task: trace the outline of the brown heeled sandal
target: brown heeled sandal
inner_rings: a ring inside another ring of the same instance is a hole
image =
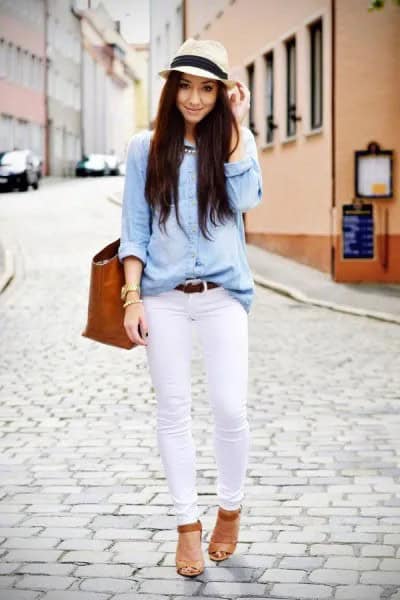
[[[209,543],[208,550],[209,558],[214,561],[223,561],[233,554],[237,546],[238,539],[224,533],[224,526],[220,521],[233,521],[240,518],[240,514],[242,509],[242,504],[240,508],[234,511],[229,511],[220,507],[218,508],[217,521],[215,526]]]
[[[195,561],[186,559],[178,559],[176,553],[176,567],[177,573],[184,576],[193,577],[201,574],[204,570],[205,565],[204,560],[199,560]],[[182,533],[194,531],[200,531],[200,542],[202,538],[202,524],[200,520],[196,522],[177,526],[178,533]]]

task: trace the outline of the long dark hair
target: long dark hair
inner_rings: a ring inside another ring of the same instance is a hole
[[[196,125],[194,133],[196,142],[198,162],[198,182],[197,186],[199,225],[202,233],[208,240],[208,218],[214,226],[233,217],[234,213],[229,203],[225,181],[224,162],[228,162],[230,156],[237,146],[239,135],[237,122],[232,112],[225,84],[216,79],[218,85],[217,98],[213,109]],[[179,216],[178,170],[184,155],[184,141],[185,129],[184,118],[175,104],[182,72],[171,71],[161,93],[149,155],[145,189],[146,200],[153,209],[160,208],[159,225],[165,229],[165,223],[169,216],[171,208],[171,203],[175,201],[175,212],[178,224],[183,231]],[[231,150],[232,131],[236,132],[235,147]]]

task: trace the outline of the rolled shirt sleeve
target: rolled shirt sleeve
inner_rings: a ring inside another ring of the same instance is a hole
[[[224,163],[224,169],[226,180],[227,192],[233,209],[241,212],[245,212],[257,206],[262,201],[262,177],[258,157],[257,149],[253,133],[246,127],[241,128],[246,157],[238,161]]]
[[[151,211],[145,197],[145,181],[146,177],[145,170],[145,144],[150,142],[146,132],[134,135],[130,141],[127,152],[126,171],[123,194],[120,245],[118,251],[118,257],[121,263],[126,256],[134,256],[140,259],[146,266],[147,258],[147,248],[151,233]]]

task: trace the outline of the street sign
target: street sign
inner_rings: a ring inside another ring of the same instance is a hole
[[[343,259],[373,259],[375,254],[374,241],[374,225],[373,204],[363,204],[359,205],[351,204],[347,204],[342,206],[342,253]]]

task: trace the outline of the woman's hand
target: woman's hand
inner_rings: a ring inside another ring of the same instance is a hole
[[[247,114],[249,110],[250,106],[250,92],[246,85],[239,81],[237,81],[236,85],[233,89],[228,92],[232,111],[239,125],[243,120]]]
[[[148,329],[143,304],[139,303],[140,304],[133,304],[129,305],[125,308],[124,327],[129,338],[135,344],[146,346],[147,344]],[[139,326],[144,338],[141,337],[139,331]]]

